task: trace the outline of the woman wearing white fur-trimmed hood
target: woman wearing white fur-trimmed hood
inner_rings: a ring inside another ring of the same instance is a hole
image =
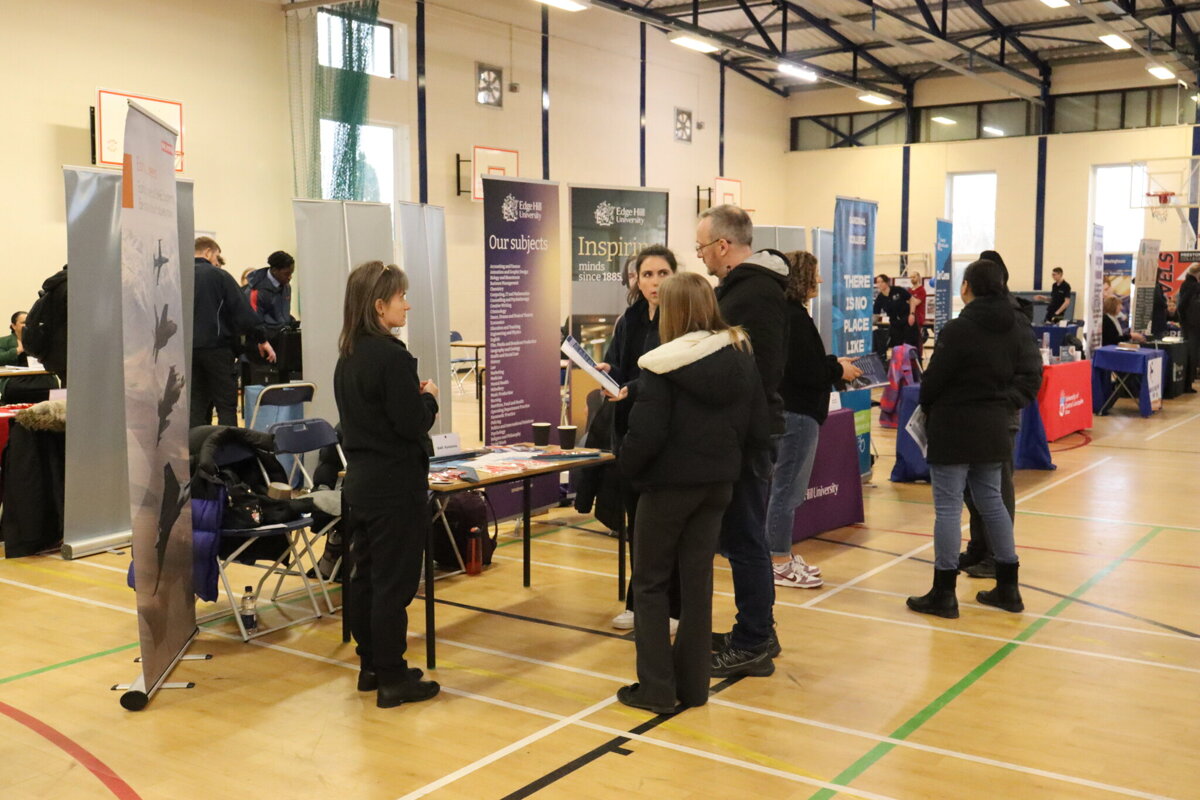
[[[665,280],[659,289],[661,345],[638,360],[641,371],[619,465],[641,495],[637,509],[632,590],[638,612],[636,635],[638,682],[617,692],[622,703],[664,714],[706,703],[711,666],[711,621],[712,567],[722,519],[746,453],[770,446],[766,400],[746,333],[722,320],[709,282],[697,273],[680,273]],[[682,614],[674,644],[670,640],[667,593],[672,567],[679,564]]]

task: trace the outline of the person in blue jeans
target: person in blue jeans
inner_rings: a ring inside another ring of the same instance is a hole
[[[1012,440],[1008,432],[1010,415],[1034,400],[1041,382],[1041,366],[1021,357],[1029,329],[1018,324],[1000,265],[981,259],[967,266],[961,289],[964,311],[942,329],[921,385],[920,402],[926,416],[927,452],[936,515],[934,533],[935,563],[933,587],[926,595],[908,597],[907,606],[914,611],[952,619],[959,616],[956,594],[964,488],[968,488],[986,527],[986,536],[996,564],[996,588],[978,593],[976,601],[1016,613],[1024,609],[1018,586],[1018,560],[1015,550],[1013,524],[1001,497],[1001,466],[1012,458]]]
[[[775,437],[776,455],[768,502],[766,521],[775,585],[796,588],[817,588],[823,585],[820,568],[806,563],[800,555],[792,553],[792,535],[796,511],[804,502],[814,464],[820,429],[828,414],[830,393],[835,384],[857,378],[862,372],[848,359],[827,355],[820,335],[806,305],[817,293],[822,280],[815,255],[805,251],[777,253],[788,264],[788,279],[785,291],[789,321],[787,356],[779,388],[784,408],[784,433]]]

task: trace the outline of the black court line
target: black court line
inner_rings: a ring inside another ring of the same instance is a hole
[[[576,631],[604,637],[633,642],[633,633],[620,634],[610,631],[606,631],[579,626],[501,610],[493,609],[467,604],[435,597],[435,603],[521,621],[531,622],[558,628]],[[424,599],[423,594],[418,594],[417,597]]]
[[[1129,612],[1076,597],[1071,597],[1073,602],[1157,627],[1175,633],[1187,636],[1191,638],[1200,638],[1200,633],[1198,633]],[[814,536],[810,539],[899,557],[901,553],[849,542],[840,541],[819,536]],[[1069,595],[1025,583],[1020,583],[1022,588],[1043,593],[1061,599],[1066,599]],[[908,559],[933,566],[933,560],[912,556]]]
[[[502,800],[522,800],[546,788],[607,754],[612,753],[624,756],[630,755],[634,752],[623,747],[632,740],[628,737],[618,736],[549,772],[502,798]],[[655,717],[631,729],[629,733],[641,736],[677,716],[663,714]],[[724,679],[710,688],[710,697],[739,682],[742,677]]]

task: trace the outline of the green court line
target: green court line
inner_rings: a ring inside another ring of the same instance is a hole
[[[1165,528],[1155,527],[1136,543],[1063,599],[1042,617],[1037,619],[961,679],[889,735],[891,739],[904,740],[926,723],[932,717],[1016,650],[1020,643],[1029,639],[1047,624],[1122,563],[1131,557]],[[880,742],[829,782],[847,786],[896,747],[897,742]],[[828,800],[838,793],[829,789],[822,789],[812,795],[808,800]]]
[[[50,665],[0,679],[0,685],[6,684],[15,681],[79,663],[125,651],[137,647],[139,642],[133,642],[124,645]]]

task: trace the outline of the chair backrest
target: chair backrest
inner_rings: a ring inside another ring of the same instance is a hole
[[[456,342],[461,341],[463,337],[460,332],[453,330],[450,333],[450,342]]]
[[[315,384],[309,383],[289,383],[287,384],[273,384],[264,387],[258,396],[257,405],[286,406],[294,405],[311,401],[315,393]]]
[[[267,431],[275,437],[276,454],[301,454],[316,451],[324,447],[337,445],[338,439],[335,429],[325,420],[318,417],[300,420],[279,422],[270,426]]]

